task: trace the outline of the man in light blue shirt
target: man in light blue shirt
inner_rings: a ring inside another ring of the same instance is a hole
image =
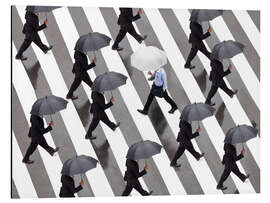
[[[171,106],[171,110],[168,111],[170,112],[168,113],[173,114],[178,108],[176,104],[169,96],[166,90],[167,88],[167,78],[165,70],[161,67],[153,73],[150,71],[147,73],[152,76],[148,79],[150,80],[154,80],[154,82],[149,95],[146,103],[143,110],[138,109],[137,111],[143,114],[143,115],[147,115],[148,113],[149,108],[155,96],[157,96],[165,99]]]

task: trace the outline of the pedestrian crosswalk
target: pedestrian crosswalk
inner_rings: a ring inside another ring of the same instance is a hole
[[[240,89],[252,102],[235,97],[232,99],[219,90],[219,99],[224,102],[225,108],[222,123],[218,116],[208,118],[201,122],[203,131],[200,137],[192,141],[196,150],[207,154],[199,162],[187,152],[178,160],[183,166],[179,169],[170,168],[170,162],[177,148],[176,137],[179,129],[178,125],[181,112],[185,105],[196,102],[204,102],[208,91],[203,91],[200,82],[192,72],[183,68],[186,56],[183,52],[183,48],[190,49],[183,43],[178,41],[174,29],[183,30],[183,36],[187,38],[189,34],[189,10],[172,9],[164,10],[163,9],[143,9],[142,19],[134,23],[136,30],[142,34],[148,34],[147,40],[141,45],[135,40],[129,36],[120,43],[125,49],[121,52],[112,51],[109,46],[96,53],[98,61],[96,67],[88,72],[92,80],[98,75],[107,71],[115,71],[128,76],[127,84],[112,92],[116,100],[113,107],[107,110],[108,117],[114,122],[121,122],[120,128],[114,132],[102,123],[94,132],[98,139],[90,142],[84,139],[87,130],[92,117],[89,113],[89,108],[91,101],[91,89],[84,83],[74,94],[79,96],[78,101],[69,101],[67,109],[53,116],[56,129],[46,135],[46,139],[49,145],[53,147],[63,144],[63,151],[52,157],[42,149],[37,150],[41,158],[39,165],[44,175],[37,181],[35,171],[24,165],[21,160],[26,148],[21,146],[22,139],[28,139],[26,134],[19,131],[19,124],[13,125],[13,160],[12,177],[20,198],[35,197],[42,197],[41,192],[46,190],[46,197],[58,197],[61,185],[60,181],[62,164],[68,156],[79,154],[89,155],[99,160],[97,168],[86,173],[83,177],[86,182],[84,189],[78,196],[120,196],[124,188],[125,156],[130,145],[141,140],[151,140],[163,145],[162,152],[146,162],[149,166],[148,174],[139,181],[146,190],[153,190],[155,195],[200,194],[222,194],[220,190],[215,189],[222,172],[223,167],[220,162],[224,153],[223,148],[223,142],[226,130],[238,124],[246,124],[251,125],[251,121],[259,122],[259,116],[250,117],[253,108],[260,112],[260,81],[254,72],[254,67],[247,61],[252,60],[243,54],[238,55],[231,60],[234,66],[232,74],[238,73],[238,81],[232,83],[230,79],[225,79],[229,87],[235,88],[236,84],[240,84],[244,89]],[[79,36],[88,32],[94,31],[102,33],[114,39],[119,29],[116,23],[119,8],[81,8],[64,7],[47,14],[49,22],[48,28],[39,32],[42,41],[46,44],[54,44],[52,52],[46,55],[34,45],[25,54],[33,55],[33,63],[38,63],[40,67],[35,74],[30,74],[36,67],[30,67],[30,63],[12,60],[12,85],[17,94],[17,100],[22,107],[23,113],[22,117],[27,120],[28,124],[23,126],[24,132],[28,131],[31,106],[36,99],[47,94],[52,94],[65,98],[74,76],[71,72],[73,61],[74,45]],[[178,105],[179,111],[172,115],[167,112],[169,108],[165,102],[158,99],[152,105],[152,111],[149,116],[143,116],[136,111],[145,104],[151,85],[146,74],[132,68],[129,63],[129,56],[141,46],[151,46],[158,47],[165,51],[168,57],[168,63],[165,68],[168,79],[168,92]],[[246,144],[247,154],[242,162],[238,163],[239,169],[244,172],[252,174],[250,180],[243,184],[234,174],[224,183],[232,188],[223,193],[234,193],[236,189],[241,193],[260,193],[260,162],[259,149],[260,137],[251,140]],[[233,16],[237,19],[258,55],[260,51],[260,33],[247,11],[233,11]],[[233,39],[230,28],[222,16],[210,22],[218,41]],[[12,32],[19,31],[24,22],[25,6],[13,6]],[[199,53],[198,58],[202,67],[196,67],[205,71],[207,81],[210,70],[209,62],[207,58]],[[18,34],[12,36],[12,53],[14,58],[24,36]],[[212,49],[211,41],[206,43],[208,50]],[[105,94],[107,102],[111,96],[109,92]],[[140,169],[144,166],[145,162],[140,160]],[[135,190],[130,195],[139,195]],[[91,61],[93,54],[87,55]],[[193,124],[193,129],[196,130],[197,124]],[[24,180],[27,187],[23,187]],[[66,146],[71,146],[68,150]]]

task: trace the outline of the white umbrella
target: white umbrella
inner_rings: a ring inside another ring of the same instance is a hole
[[[167,64],[167,57],[165,52],[155,47],[151,46],[146,46],[140,48],[135,52],[131,55],[131,66],[132,66],[142,71],[156,70],[163,66]]]

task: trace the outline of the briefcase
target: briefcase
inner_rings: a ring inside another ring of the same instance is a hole
[[[164,93],[163,88],[163,86],[157,86],[153,83],[151,90],[151,94],[158,97],[162,98]]]

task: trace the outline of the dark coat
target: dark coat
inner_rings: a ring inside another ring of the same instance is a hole
[[[76,193],[83,189],[81,185],[79,185],[79,186],[75,188],[75,184],[73,178],[71,177],[66,175],[62,175],[61,177],[62,187],[61,187],[59,196],[62,197],[75,197],[74,194],[75,193]]]
[[[244,157],[241,152],[239,155],[237,155],[236,148],[232,145],[228,143],[225,143],[224,145],[224,149],[225,153],[223,157],[222,163],[226,165],[233,165],[237,163],[235,162],[243,158]]]
[[[88,60],[87,56],[83,53],[79,51],[75,51],[74,56],[75,62],[73,66],[72,72],[75,73],[75,77],[82,77],[85,73],[86,75],[87,71],[96,66],[96,64],[94,62],[88,65]]]
[[[134,21],[138,20],[140,17],[140,15],[138,14],[134,16],[133,17],[133,13],[132,8],[120,8],[119,11],[120,9],[120,14],[118,20],[118,25],[125,25],[133,22]]]
[[[24,24],[23,31],[22,31],[25,35],[26,39],[33,40],[37,38],[38,37],[38,33],[37,32],[41,30],[46,28],[47,27],[45,23],[41,25],[39,25],[39,20],[38,16],[31,12],[27,11],[25,15],[26,23]]]
[[[42,118],[38,116],[34,115],[31,115],[30,119],[31,125],[28,136],[31,137],[32,141],[33,142],[37,142],[37,143],[41,142],[44,138],[43,134],[44,134],[52,130],[52,128],[53,127],[49,126],[46,128],[44,128],[44,122]]]
[[[192,43],[198,44],[202,42],[202,40],[203,40],[210,36],[210,32],[205,32],[207,33],[203,34],[203,30],[201,25],[199,23],[195,22],[190,22],[190,28],[191,32],[189,38],[189,42]]]
[[[219,61],[215,59],[211,59],[210,66],[211,66],[211,70],[209,79],[213,81],[211,82],[216,85],[220,85],[223,80],[223,76],[224,77],[231,73],[231,71],[229,69],[225,71],[224,72],[223,65],[220,61]]]
[[[91,108],[90,112],[96,114],[94,113],[101,114],[99,113],[104,113],[104,111],[108,108],[109,108],[114,105],[113,104],[111,101],[109,103],[105,104],[105,98],[103,94],[96,91],[92,91],[91,97],[93,102],[91,106]]]
[[[129,159],[127,159],[126,164],[127,169],[125,173],[124,180],[129,181],[127,182],[132,181],[130,182],[135,181],[139,180],[137,179],[139,178],[146,174],[148,172],[145,170],[141,170],[143,171],[139,172],[139,167],[137,162],[133,160]]]
[[[180,130],[180,132],[178,134],[177,141],[186,146],[188,146],[192,145],[191,139],[195,138],[200,135],[199,134],[197,131],[194,133],[192,133],[192,128],[191,124],[181,119],[179,124]]]

